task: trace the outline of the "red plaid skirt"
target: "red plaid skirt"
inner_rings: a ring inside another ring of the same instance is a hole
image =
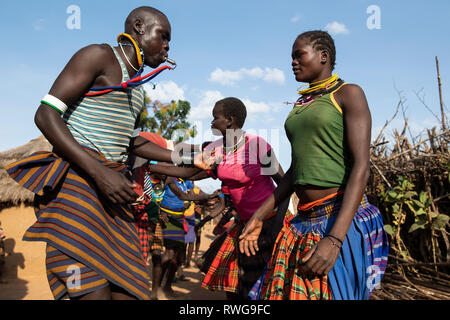
[[[321,240],[321,236],[313,232],[302,236],[294,227],[289,225],[289,220],[285,220],[285,224],[278,236],[271,260],[268,265],[268,271],[266,275],[260,298],[271,300],[304,300],[331,299],[331,291],[328,285],[328,279],[327,275],[319,277],[315,276],[306,276],[300,273],[297,266],[301,265],[303,257],[307,254],[309,250]]]
[[[239,239],[246,222],[238,219],[234,225],[228,230],[228,234],[216,255],[209,268],[201,285],[203,288],[214,291],[219,290],[241,294],[246,290],[250,290],[252,286],[262,274],[265,266],[270,258],[274,241],[272,237],[273,227],[276,211],[275,211],[267,217],[264,222],[260,238],[263,240],[264,244],[260,245],[260,249],[257,256],[248,257],[240,254],[238,245]]]
[[[238,292],[238,280],[239,272],[237,247],[238,249],[238,237],[242,231],[244,226],[241,222],[233,226],[229,231],[228,235],[224,241],[210,267],[201,285],[204,288],[210,290],[221,290],[236,293]]]
[[[144,220],[137,220],[136,225],[142,250],[143,255],[145,260],[147,260],[152,250],[157,250],[164,251],[164,245],[162,228],[160,222],[155,225]]]

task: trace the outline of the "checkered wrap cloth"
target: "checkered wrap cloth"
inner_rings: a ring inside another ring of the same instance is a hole
[[[153,233],[151,233],[150,244],[150,252],[155,250],[164,251],[164,247],[163,230],[162,226],[160,222],[159,221],[156,225]]]
[[[237,223],[229,231],[227,236],[224,241],[210,267],[201,285],[203,288],[214,291],[219,290],[236,293],[238,292],[238,280],[239,276],[238,257],[237,246],[238,248],[238,237],[241,233],[244,227],[244,223]]]
[[[149,255],[152,250],[164,250],[163,241],[162,230],[159,218],[159,208],[155,201],[148,194],[144,193],[142,202],[132,207],[136,220],[136,226],[144,259],[147,260]]]
[[[363,300],[368,300],[375,287],[367,281],[373,281],[373,270],[376,270],[377,281],[381,281],[387,262],[389,247],[388,239],[379,210],[368,202],[367,197],[364,195],[352,221],[335,264],[327,276],[319,276],[305,275],[301,269],[305,255],[327,234],[332,227],[342,205],[343,193],[337,193],[314,203],[307,204],[298,208],[298,216],[284,220],[284,225],[276,241],[271,259],[268,264],[265,272],[252,289],[250,295],[254,299],[268,299],[279,300],[283,299],[298,300],[310,299]]]
[[[248,221],[236,217],[236,222],[226,231],[228,234],[222,244],[210,266],[202,283],[202,287],[212,291],[221,290],[234,293],[238,293],[243,296],[246,296],[254,284],[262,274],[266,265],[270,258],[274,241],[273,233],[276,211],[273,211],[264,221],[262,231],[260,236],[261,242],[259,245],[259,251],[255,256],[247,257],[239,252],[239,238],[245,225]]]
[[[147,259],[149,255],[152,251],[157,250],[164,251],[164,245],[163,232],[162,227],[160,222],[157,222],[156,225],[145,220],[137,220],[136,224],[141,246],[144,259]]]
[[[297,268],[303,264],[303,259],[310,250],[314,246],[322,239],[322,235],[318,232],[312,231],[306,234],[302,234],[289,222],[295,217],[287,213],[283,227],[275,243],[272,257],[263,276],[261,290],[259,295],[259,299],[266,300],[328,300],[332,299],[331,289],[328,284],[328,275],[319,277],[312,275],[305,275]],[[333,213],[334,206],[331,204],[327,206],[323,206],[318,210],[309,210],[309,219],[312,223],[316,223],[320,220],[329,218]]]
[[[278,236],[274,250],[274,255],[268,265],[268,269],[261,292],[260,299],[277,300],[281,300],[285,299],[292,300],[327,300],[331,299],[331,291],[328,285],[328,276],[319,277],[313,276],[308,277],[300,273],[296,267],[302,264],[302,260],[311,248],[321,240],[320,234],[312,232],[306,235],[299,235],[298,231],[292,226],[285,224]]]

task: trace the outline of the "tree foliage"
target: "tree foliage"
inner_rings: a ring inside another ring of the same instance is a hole
[[[187,120],[191,107],[189,102],[184,100],[172,101],[170,103],[164,104],[158,101],[152,101],[145,92],[145,107],[140,116],[139,124],[139,128],[144,131],[148,131],[156,133],[165,138],[179,142],[190,137],[194,137],[197,133],[196,127]]]

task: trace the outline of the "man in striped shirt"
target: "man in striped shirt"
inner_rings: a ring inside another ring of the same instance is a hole
[[[119,46],[113,47],[106,44],[94,44],[81,49],[72,57],[56,80],[36,112],[35,123],[55,149],[50,153],[36,153],[7,167],[7,171],[13,179],[36,194],[36,208],[37,222],[27,230],[23,240],[34,241],[45,241],[47,245],[47,274],[50,286],[55,298],[88,299],[150,299],[150,280],[142,256],[134,218],[128,205],[138,198],[133,189],[135,185],[125,175],[125,163],[130,151],[141,157],[158,161],[172,162],[174,153],[141,137],[133,138],[132,134],[139,114],[144,106],[143,90],[139,87],[128,88],[94,97],[84,95],[93,87],[106,87],[120,84],[132,78],[144,64],[154,69],[167,60],[171,35],[171,26],[166,16],[158,10],[150,7],[140,7],[130,13],[125,24],[125,36],[120,39]],[[202,168],[208,167],[203,163],[196,165]]]

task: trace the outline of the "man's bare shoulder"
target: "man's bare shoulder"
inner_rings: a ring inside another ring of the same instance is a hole
[[[75,53],[74,58],[79,58],[100,59],[106,59],[111,58],[113,53],[110,46],[106,44],[92,44],[82,48],[77,52]]]

